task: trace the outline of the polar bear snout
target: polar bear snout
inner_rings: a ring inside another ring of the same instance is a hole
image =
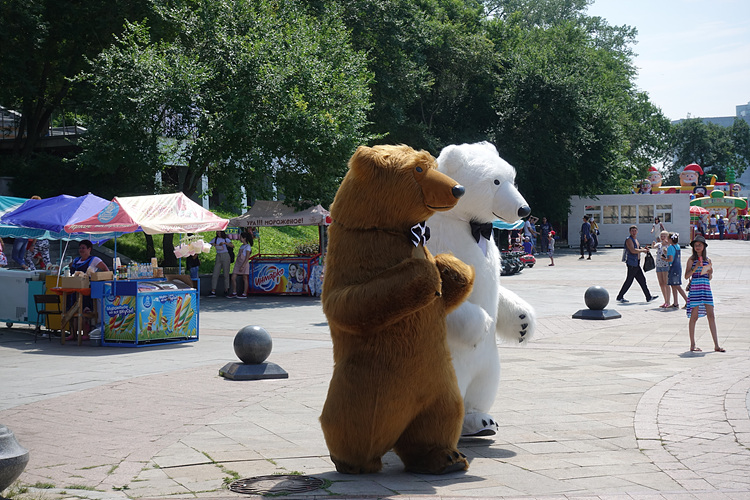
[[[524,205],[518,209],[518,217],[520,218],[524,218],[530,215],[531,214],[531,210],[529,206],[528,205]]]

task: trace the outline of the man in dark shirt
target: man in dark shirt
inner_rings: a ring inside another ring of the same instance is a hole
[[[580,249],[581,255],[579,260],[584,259],[584,250],[587,250],[588,254],[588,260],[591,260],[591,227],[589,222],[589,217],[590,216],[586,215],[583,217],[583,221],[580,232]]]

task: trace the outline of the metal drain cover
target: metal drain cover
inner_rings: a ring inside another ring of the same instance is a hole
[[[323,480],[313,477],[297,475],[266,475],[236,480],[229,484],[229,490],[238,493],[259,495],[268,494],[281,495],[311,491],[320,488],[325,484]]]

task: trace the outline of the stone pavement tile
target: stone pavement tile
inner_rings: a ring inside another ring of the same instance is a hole
[[[170,496],[190,493],[189,489],[173,480],[166,469],[160,469],[148,468],[143,470],[128,484],[122,486],[127,486],[127,494],[132,497],[149,496]]]
[[[186,465],[187,464],[197,464],[209,462],[211,460],[205,454],[186,444],[181,441],[159,451],[152,459],[155,464],[162,468]]]

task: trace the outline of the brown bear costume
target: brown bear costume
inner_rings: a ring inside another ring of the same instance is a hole
[[[463,419],[463,405],[446,341],[446,315],[470,294],[474,279],[473,269],[447,253],[434,257],[422,246],[425,239],[418,226],[436,211],[452,209],[465,189],[436,169],[435,159],[428,153],[403,146],[359,147],[349,162],[349,169],[332,203],[322,305],[330,326],[333,344],[334,371],[320,421],[329,451],[339,473],[369,473],[381,470],[381,457],[393,448],[410,472],[437,474],[468,469],[468,461],[456,448]]]

